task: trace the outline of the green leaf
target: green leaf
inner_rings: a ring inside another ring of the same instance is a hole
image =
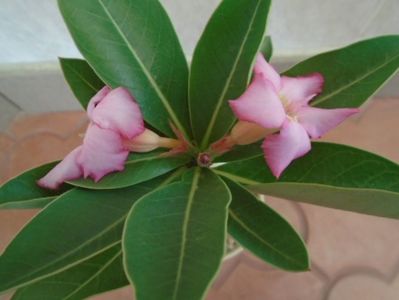
[[[77,46],[83,55],[99,76],[105,83],[113,88],[121,86],[128,88],[140,105],[146,121],[162,132],[170,136],[173,135],[169,122],[173,122],[179,130],[187,134],[189,130],[189,122],[187,102],[188,74],[188,66],[183,52],[171,23],[164,9],[157,0],[146,1],[138,0],[121,0],[117,1],[103,0],[82,1],[78,0],[58,0],[59,7],[71,34]]]
[[[262,142],[258,142],[260,143],[255,143],[247,145],[241,146],[234,146],[234,148],[230,151],[229,151],[222,155],[215,158],[213,162],[228,162],[247,159],[250,158],[257,156],[256,157],[263,153],[262,150],[261,146]]]
[[[90,66],[85,60],[77,59],[64,58],[60,58],[60,63],[65,77],[70,87],[74,94],[77,98],[84,109],[86,110],[88,104],[91,99],[101,88],[105,86],[105,83],[101,80]],[[155,132],[160,135],[163,134],[158,130],[146,122],[145,123],[145,127]]]
[[[399,219],[399,165],[386,159],[371,153],[347,146],[327,143],[313,143],[311,152],[303,157],[294,161],[278,180],[275,179],[265,164],[263,155],[246,160],[229,163],[217,168],[216,172],[231,179],[248,185],[251,190],[265,194],[302,202],[361,213]]]
[[[173,299],[195,300],[202,298],[219,268],[224,252],[227,221],[227,208],[230,201],[230,194],[224,182],[209,170],[196,168],[194,172],[189,172],[181,182],[174,183],[144,197],[134,205],[126,222],[123,238],[124,260],[127,273],[134,285],[138,299],[160,299],[164,300]]]
[[[64,58],[59,58],[60,64],[65,78],[74,94],[84,109],[87,109],[87,106],[90,100],[101,88],[105,86],[104,82],[99,78],[90,66],[85,60],[78,59]]]
[[[130,208],[139,198],[158,187],[165,180],[164,176],[151,181],[125,189],[100,191],[80,189],[72,189],[55,200],[30,221],[10,244],[0,258],[0,292],[26,285],[63,271],[76,265],[120,243],[124,221]],[[165,178],[174,178],[171,174]]]
[[[234,123],[235,118],[228,104],[227,100],[236,98],[241,95],[247,86],[254,61],[263,39],[266,28],[266,22],[270,4],[270,0],[224,0],[214,13],[198,43],[193,56],[190,76],[189,103],[191,120],[194,136],[201,149],[205,150],[210,143],[225,135]]]
[[[57,300],[61,299],[66,300],[78,300],[107,291],[116,289],[125,286],[129,284],[124,272],[122,260],[122,251],[119,243],[95,256],[67,270],[55,275],[46,278],[26,287],[19,289],[12,298],[12,300]]]
[[[55,165],[58,162],[54,162],[27,171],[3,184],[0,188],[0,209],[8,208],[13,209],[20,209],[41,208],[43,207],[53,200],[59,195],[72,187],[65,186],[61,189],[57,191],[52,191],[39,187],[36,183],[39,179],[46,175]]]
[[[162,155],[164,151],[156,151],[142,154],[138,153],[130,154],[128,159],[125,164],[125,169],[121,172],[112,173],[106,176],[96,183],[90,179],[80,179],[68,182],[72,185],[85,188],[101,190],[122,188],[131,186],[151,179],[169,172],[188,163],[191,159],[188,155],[170,156],[169,157]]]
[[[270,36],[265,36],[260,48],[260,51],[264,56],[267,61],[271,61],[270,60],[273,54],[273,47],[272,40]]]
[[[279,268],[290,271],[304,271],[309,270],[309,259],[305,244],[302,239],[291,225],[281,216],[275,211],[262,202],[257,199],[254,195],[238,184],[226,179],[225,181],[229,188],[232,195],[232,201],[229,208],[229,215],[228,228],[229,234],[243,246],[261,259]]]
[[[311,102],[313,106],[325,108],[350,107],[358,107],[379,90],[384,84],[388,80],[397,72],[399,65],[399,35],[394,36],[383,36],[359,42],[344,48],[321,54],[303,61],[284,73],[284,75],[291,76],[301,76],[315,72],[319,72],[325,77],[325,84],[322,93]]]

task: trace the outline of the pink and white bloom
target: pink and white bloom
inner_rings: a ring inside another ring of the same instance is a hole
[[[244,94],[237,99],[229,101],[231,108],[240,121],[252,123],[267,129],[275,129],[278,133],[266,136],[262,146],[266,161],[273,174],[278,178],[289,164],[295,159],[304,155],[312,149],[310,139],[317,139],[352,115],[358,112],[358,109],[349,108],[337,109],[322,109],[309,106],[309,102],[322,91],[324,80],[322,74],[316,73],[301,77],[294,77],[280,76],[270,64],[259,53],[254,69],[254,79]]]
[[[83,143],[69,154],[45,176],[37,182],[42,187],[50,189],[57,189],[64,181],[76,179],[82,177],[90,177],[97,182],[108,173],[116,171],[122,171],[130,150],[125,145],[125,140],[130,140],[142,134],[145,130],[144,121],[139,106],[134,99],[126,89],[120,87],[112,90],[108,87],[104,87],[93,97],[89,103],[87,113],[90,119],[90,123],[84,137]]]

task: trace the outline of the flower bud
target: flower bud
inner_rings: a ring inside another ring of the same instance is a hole
[[[155,133],[150,130],[146,129],[143,133],[136,137],[130,140],[125,141],[125,146],[132,152],[148,152],[157,149],[159,146],[160,141],[160,137]]]
[[[159,147],[171,149],[173,149],[181,147],[183,143],[182,141],[176,139],[168,138],[161,137],[159,143]]]
[[[127,149],[132,152],[149,152],[154,150],[158,148],[162,148],[173,149],[180,147],[182,143],[181,141],[174,139],[161,137],[149,129],[145,129],[145,131],[140,135],[130,140],[125,140],[124,144]]]

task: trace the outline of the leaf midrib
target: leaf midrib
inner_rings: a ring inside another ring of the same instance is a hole
[[[234,62],[233,67],[230,72],[225,85],[219,98],[216,106],[213,112],[211,119],[201,143],[201,149],[205,148],[209,142],[210,136],[215,125],[217,117],[219,113],[223,103],[223,101],[227,93],[234,75],[236,69],[241,58],[242,52],[243,54],[244,47],[249,36],[254,22],[259,8],[262,0],[258,0],[258,3],[252,17],[245,35],[243,40],[236,58]]]
[[[323,188],[327,188],[345,191],[365,191],[382,193],[386,194],[399,195],[399,192],[392,191],[381,188],[375,188],[353,187],[349,187],[337,186],[319,183],[301,182],[296,182],[292,181],[288,182],[261,182],[249,179],[226,172],[215,169],[213,171],[217,174],[225,177],[233,181],[237,181],[237,182],[251,186],[259,187],[262,186],[283,185],[287,185],[296,186],[294,185],[303,186],[316,187]]]
[[[99,275],[107,269],[117,258],[121,256],[122,252],[122,250],[120,250],[112,257],[96,272],[91,276],[84,282],[73,291],[62,299],[63,300],[71,299],[69,298],[74,295],[78,292],[80,291],[96,278]]]
[[[198,183],[200,176],[201,171],[198,167],[195,171],[193,178],[192,183],[188,197],[185,215],[184,217],[182,231],[182,241],[180,250],[180,254],[178,262],[178,266],[174,290],[172,298],[176,299],[180,284],[185,255],[185,251],[187,240],[187,232],[192,206],[196,191],[198,187]]]
[[[106,247],[100,250],[95,252],[96,253],[87,258],[79,260],[77,263],[67,267],[63,268],[59,271],[55,272],[51,272],[51,273],[45,276],[42,276],[37,279],[29,281],[28,283],[15,287],[15,288],[24,287],[29,288],[29,285],[32,284],[39,282],[40,280],[44,280],[51,277],[52,275],[56,275],[68,270],[69,269],[87,261],[94,257],[94,256],[103,254],[104,253],[113,247],[121,243],[121,241],[115,243],[108,247]],[[21,297],[18,296],[21,294],[14,294],[14,296],[11,300],[17,300]],[[74,283],[70,283],[68,284],[76,286],[76,284]],[[63,284],[66,282],[62,281],[58,281]],[[24,290],[17,290],[22,292],[23,295],[24,291]]]
[[[64,259],[69,257],[77,253],[81,249],[87,246],[92,242],[117,226],[118,224],[123,222],[126,219],[127,215],[127,214],[117,220],[108,226],[103,230],[77,247],[54,260],[51,261],[45,264],[31,272],[29,272],[15,280],[7,284],[12,286],[16,282],[23,282],[17,286],[29,284],[31,282],[35,282],[39,280],[36,278],[25,283],[23,280],[28,277],[32,276],[34,274],[39,273],[43,270],[56,264]],[[80,262],[92,257],[105,249],[108,249],[118,243],[120,243],[120,240],[106,246],[95,252],[82,258],[75,261],[60,269],[60,270],[64,270],[76,265]],[[55,274],[61,272],[58,270],[45,275],[43,275],[38,277],[39,279],[47,277],[51,275],[51,274]]]
[[[141,60],[136,52],[130,44],[129,41],[103,2],[103,0],[97,0],[107,16],[108,16],[112,24],[115,28],[139,65],[147,79],[153,87],[155,91],[175,125],[185,136],[188,136],[186,132],[173,110],[169,104],[167,98],[158,86],[157,83],[145,66]]]
[[[99,250],[87,256],[69,264],[60,269],[38,277],[21,283],[14,286],[12,285],[16,282],[21,282],[23,279],[43,270],[44,269],[57,263],[64,258],[74,254],[81,248],[88,245],[98,237],[102,235],[109,230],[117,226],[118,224],[126,219],[129,213],[128,212],[121,218],[114,222],[99,233],[97,235],[86,241],[78,247],[67,253],[63,255],[59,258],[48,263],[44,266],[42,266],[34,271],[24,275],[15,280],[7,284],[12,286],[6,289],[16,288],[27,285],[33,282],[37,282],[39,280],[61,272],[70,268],[112,247],[121,242],[122,238],[115,242],[110,245],[106,246]],[[150,193],[154,192],[168,184],[176,178],[181,175],[182,170],[180,169],[172,174],[154,189]],[[135,201],[137,202],[142,198],[148,194],[144,194]],[[74,190],[70,190],[64,194],[70,193]],[[53,201],[50,205],[53,205]]]
[[[349,88],[377,72],[391,62],[399,57],[399,53],[383,63],[377,67],[372,69],[348,84],[344,85],[340,88],[329,94],[323,96],[311,103],[312,107],[313,106],[320,104],[337,95]]]
[[[60,196],[54,195],[56,196],[50,196],[40,197],[29,199],[27,199],[16,201],[5,202],[0,204],[0,209],[5,208],[3,209],[7,209],[7,207],[14,204],[18,205],[19,204],[23,205],[24,204],[32,202],[44,201],[45,200],[55,199]]]
[[[305,266],[299,262],[292,258],[293,257],[288,256],[272,245],[263,239],[244,223],[241,221],[239,217],[235,214],[231,208],[229,210],[229,215],[243,228],[250,234],[254,237],[264,245],[277,253],[282,257],[291,262],[295,265],[299,266],[301,269]],[[269,262],[273,265],[275,263]]]
[[[9,287],[5,290],[0,290],[0,294],[6,293],[8,291],[12,289],[16,289],[29,285],[56,274],[60,273],[73,267],[81,263],[94,257],[95,256],[104,252],[121,242],[121,240],[119,240],[95,252],[94,252],[86,257],[80,259],[55,271],[49,273],[44,275],[39,276],[36,278],[23,282],[11,287]],[[18,282],[18,280],[16,280],[12,282]]]
[[[127,165],[129,165],[150,160],[157,160],[162,158],[166,158],[161,155],[162,154],[157,154],[157,155],[146,157],[138,159],[135,159],[129,160],[125,163],[125,167]]]
[[[160,159],[167,158],[168,157],[164,157],[160,154],[157,154],[157,155],[146,157],[145,158],[128,160],[125,164],[125,168],[127,166],[131,166],[137,163],[139,163],[147,161],[155,161]],[[79,179],[76,181],[65,181],[73,186],[82,187],[84,188],[88,186],[92,188],[93,188],[93,185],[97,183],[91,181],[88,179]],[[100,187],[95,190],[108,190],[111,188],[106,185],[105,187]],[[131,186],[132,185],[129,185],[125,186],[118,186],[118,188],[127,187]],[[120,174],[118,173],[113,173],[108,175],[111,175],[109,176]],[[79,184],[81,180],[83,180],[83,184]],[[111,178],[109,177],[104,177],[104,179],[107,178]],[[90,184],[86,183],[89,182]]]

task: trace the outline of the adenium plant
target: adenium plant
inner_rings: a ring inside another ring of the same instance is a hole
[[[302,272],[311,269],[304,241],[288,222],[259,198],[259,194],[271,195],[291,200],[388,218],[399,218],[399,165],[372,153],[348,146],[314,141],[355,113],[399,68],[399,36],[384,36],[367,40],[310,58],[279,74],[268,61],[272,54],[271,38],[265,36],[270,0],[223,0],[209,21],[194,52],[190,69],[168,16],[157,0],[82,1],[78,0],[59,0],[59,7],[72,36],[85,59],[60,59],[64,75],[76,97],[86,110],[90,122],[80,145],[62,160],[30,170],[12,179],[0,188],[0,209],[42,209],[17,235],[0,257],[0,292],[16,291],[12,299],[81,299],[131,284],[135,287],[136,299],[202,299],[216,276],[225,255],[225,242],[228,234],[247,250],[273,266],[288,271]]]

